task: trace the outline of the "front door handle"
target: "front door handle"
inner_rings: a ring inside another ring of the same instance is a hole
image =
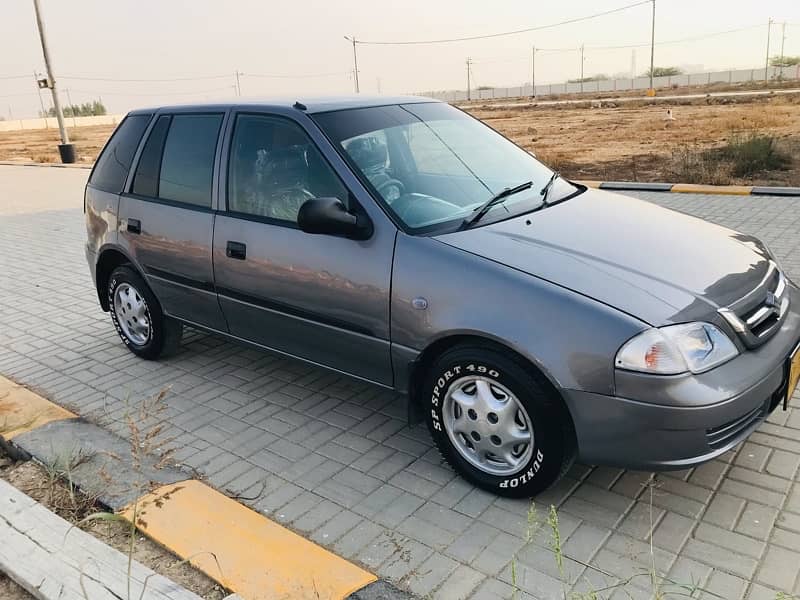
[[[129,218],[127,222],[127,231],[134,234],[141,234],[141,222],[137,219],[133,219]]]
[[[233,259],[244,260],[246,259],[246,244],[234,241],[228,241],[226,247],[226,256]]]

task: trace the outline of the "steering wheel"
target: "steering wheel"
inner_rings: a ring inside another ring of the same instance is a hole
[[[388,178],[376,186],[377,190],[384,199],[390,204],[405,194],[405,187],[403,183],[396,179]],[[395,189],[397,193],[391,193],[391,188]]]

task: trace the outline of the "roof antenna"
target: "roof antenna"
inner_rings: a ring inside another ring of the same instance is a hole
[[[298,101],[296,101],[293,106],[296,109],[304,111],[307,109],[306,105],[303,104]]]

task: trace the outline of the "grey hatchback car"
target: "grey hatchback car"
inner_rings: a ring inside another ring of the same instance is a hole
[[[642,469],[681,469],[712,459],[739,443],[792,394],[800,374],[800,293],[761,241],[645,202],[570,183],[486,125],[447,104],[416,97],[360,97],[163,107],[129,112],[101,153],[86,187],[87,256],[100,301],[127,347],[141,358],[154,359],[178,346],[183,324],[309,362],[409,395],[409,420],[424,420],[446,461],[472,483],[505,496],[531,496],[553,484],[575,460]]]

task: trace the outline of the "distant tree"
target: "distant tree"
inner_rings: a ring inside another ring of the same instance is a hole
[[[101,101],[95,99],[95,101],[83,103],[78,105],[68,105],[63,108],[63,113],[65,117],[94,116],[103,115],[107,114],[107,109]],[[47,113],[47,116],[55,117],[55,108],[50,108]]]
[[[493,89],[492,86],[491,86],[481,85],[483,86],[479,86],[475,89],[480,90],[488,90]]]
[[[675,67],[654,67],[653,72],[653,77],[673,76],[682,74],[683,72],[681,68]],[[650,77],[650,69],[648,69],[643,76],[646,77]]]
[[[770,65],[774,67],[787,67],[794,66],[800,64],[800,56],[774,56],[770,58]]]
[[[602,74],[596,74],[588,77],[573,79],[569,79],[567,83],[575,83],[600,81],[604,81],[609,79],[608,75]]]

